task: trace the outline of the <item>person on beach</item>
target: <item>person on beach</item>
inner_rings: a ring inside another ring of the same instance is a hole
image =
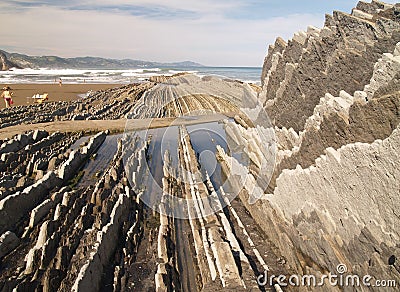
[[[59,85],[61,88],[62,84],[62,80],[63,79],[59,78]]]
[[[11,92],[11,88],[7,86],[3,88],[3,93],[1,95],[2,98],[4,98],[6,108],[9,108],[12,104],[13,103],[12,98],[13,93]]]

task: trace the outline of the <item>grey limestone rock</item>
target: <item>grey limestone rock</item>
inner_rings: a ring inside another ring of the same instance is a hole
[[[375,64],[383,54],[393,52],[395,46],[400,40],[400,25],[393,6],[374,3],[359,5],[371,8],[372,19],[368,19],[356,13],[352,15],[336,11],[331,16],[327,17],[324,28],[319,32],[314,29],[297,35],[285,45],[277,39],[279,45],[269,48],[269,53],[265,60],[262,81],[263,89],[259,97],[265,104],[267,111],[278,127],[292,128],[297,132],[303,130],[305,121],[312,113],[320,98],[328,92],[336,96],[341,89],[352,95],[356,90],[363,90],[363,86],[367,84],[372,76]],[[288,63],[295,67],[291,74],[284,73]]]
[[[20,241],[19,239],[13,232],[7,231],[0,236],[0,259],[6,255],[11,251],[18,246]]]

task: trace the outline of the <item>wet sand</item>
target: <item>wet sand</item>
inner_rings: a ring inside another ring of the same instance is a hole
[[[234,113],[218,114],[190,117],[168,118],[142,119],[132,119],[128,120],[124,119],[116,120],[89,120],[67,121],[59,121],[34,124],[21,124],[0,129],[0,139],[10,138],[18,134],[36,129],[45,130],[51,133],[58,131],[63,132],[74,132],[78,131],[91,132],[91,133],[108,130],[113,133],[119,133],[142,130],[158,128],[181,125],[192,125],[213,122],[220,121],[228,117],[232,118]]]
[[[55,84],[0,84],[1,88],[7,85],[11,87],[13,94],[13,99],[14,103],[13,106],[22,105],[26,105],[34,103],[34,101],[31,97],[36,94],[48,93],[49,101],[69,101],[78,99],[78,94],[84,94],[91,90],[95,91],[107,89],[117,87],[122,85],[120,84],[92,84],[88,83],[84,84],[65,84],[61,85],[53,83]],[[4,108],[5,104],[3,100],[0,100],[0,108]]]

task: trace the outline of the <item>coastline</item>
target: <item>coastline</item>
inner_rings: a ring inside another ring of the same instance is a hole
[[[97,83],[67,84],[63,84],[60,87],[58,83],[49,84],[31,83],[17,83],[15,84],[0,84],[2,89],[5,85],[10,86],[13,93],[13,106],[34,104],[34,101],[31,97],[35,94],[39,94],[48,93],[49,102],[54,101],[71,101],[79,99],[78,94],[85,94],[92,89],[94,91],[103,90],[116,87],[122,84],[112,83],[105,84]],[[5,108],[5,104],[2,99],[0,102],[0,108]]]

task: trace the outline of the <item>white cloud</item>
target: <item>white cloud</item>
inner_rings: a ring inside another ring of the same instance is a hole
[[[20,12],[17,21],[15,15],[6,14],[0,15],[3,23],[17,23],[8,26],[6,30],[1,30],[0,37],[4,45],[15,47],[17,52],[32,54],[51,54],[63,56],[98,56],[118,58],[131,58],[155,61],[173,61],[190,60],[209,65],[244,66],[261,66],[269,43],[273,43],[277,35],[287,38],[300,29],[305,29],[309,23],[318,26],[322,25],[323,16],[305,15],[294,15],[285,17],[262,20],[228,19],[208,12],[201,18],[192,20],[180,19],[161,20],[104,11],[75,11],[46,7],[34,8]],[[174,0],[171,5],[178,5],[179,0]],[[203,9],[200,4],[197,10]]]
[[[99,6],[104,5],[111,5],[115,6],[122,5],[130,5],[146,7],[163,7],[174,10],[184,10],[194,12],[203,13],[207,13],[214,12],[219,10],[237,8],[244,5],[247,2],[243,0],[221,0],[217,1],[213,0],[170,0],[166,1],[154,0],[137,0],[133,1],[115,0],[86,0],[78,2],[83,4]]]
[[[29,9],[33,7],[55,7],[67,9],[88,10],[88,11],[92,10],[96,11],[109,9],[114,10],[120,6],[122,12],[123,11],[129,13],[130,9],[138,8],[140,10],[155,10],[159,9],[172,14],[177,11],[199,14],[199,16],[206,14],[218,14],[221,12],[232,9],[237,9],[247,4],[245,0],[204,0],[200,1],[196,0],[170,0],[166,1],[156,0],[137,0],[133,1],[119,0],[72,0],[68,1],[54,0],[25,0],[21,1],[17,0],[3,0],[0,4],[0,8],[5,8],[10,11],[13,10]]]

